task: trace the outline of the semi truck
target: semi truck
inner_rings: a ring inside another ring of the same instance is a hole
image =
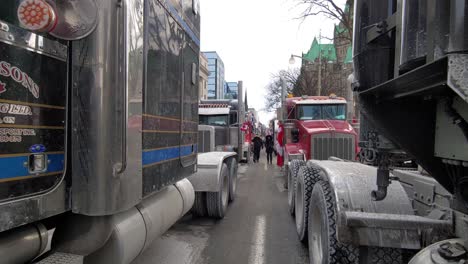
[[[209,216],[217,218],[223,218],[227,209],[228,203],[235,201],[238,180],[237,175],[238,166],[239,162],[243,160],[243,134],[240,129],[239,123],[243,114],[243,105],[242,101],[227,99],[213,99],[211,100],[200,100],[198,108],[199,119],[198,132],[198,143],[199,149],[198,160],[199,164],[197,173],[189,178],[195,189],[195,202],[192,211],[196,216]],[[217,174],[223,174],[222,170],[217,170],[226,164],[227,174],[226,180],[220,182]],[[242,81],[239,81],[238,86],[239,94],[242,94]],[[211,204],[222,205],[219,209]]]
[[[382,0],[354,0],[354,35],[353,44],[354,76],[353,89],[357,93],[361,107],[360,134],[359,148],[373,155],[364,155],[374,166],[337,158],[318,160],[311,156],[298,167],[296,178],[296,218],[303,217],[297,226],[299,237],[308,243],[310,263],[407,263],[414,264],[467,263],[468,217],[468,94],[467,55],[468,5],[466,1]],[[419,170],[405,170],[393,169],[395,163],[401,162],[402,155],[407,155],[419,165]]]
[[[3,2],[0,13],[0,263],[8,264],[37,262],[42,263],[129,263],[151,244],[152,240],[164,232],[195,205],[206,210],[208,215],[220,218],[225,214],[235,153],[229,152],[214,152],[198,154],[198,85],[200,17],[198,1],[152,0],[82,0],[78,1],[20,0]],[[201,182],[212,186],[209,193],[197,188]],[[187,180],[194,176],[194,184]],[[206,199],[200,201],[201,193]]]
[[[242,127],[244,123],[245,109],[241,98],[239,99],[221,99],[201,100],[199,106],[199,140],[200,152],[206,152],[218,150],[227,151],[233,151],[237,153],[237,159],[240,161],[248,161],[250,156],[248,149],[250,145],[246,142],[245,137],[246,132],[242,131]],[[238,88],[239,94],[241,94],[242,88],[242,82],[239,82]]]
[[[305,239],[304,226],[305,228],[303,213],[304,206],[301,199],[297,200],[299,204],[296,208],[296,191],[299,191],[299,195],[304,192],[302,189],[303,185],[299,184],[299,189],[296,190],[296,185],[297,173],[300,167],[305,165],[306,161],[311,159],[318,160],[325,160],[332,156],[338,158],[351,161],[355,161],[358,151],[358,137],[354,129],[347,121],[347,102],[344,98],[333,95],[327,96],[307,96],[286,98],[286,102],[287,118],[284,123],[286,143],[284,144],[286,164],[287,164],[285,171],[287,181],[286,185],[288,188],[288,204],[291,215],[297,215],[296,219],[299,232],[301,241]]]

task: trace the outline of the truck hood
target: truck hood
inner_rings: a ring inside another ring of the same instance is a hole
[[[355,132],[353,128],[347,121],[337,120],[309,120],[305,121],[299,121],[299,125],[302,125],[307,131],[310,134],[322,133],[332,131],[340,132],[345,133],[350,133],[355,134]]]

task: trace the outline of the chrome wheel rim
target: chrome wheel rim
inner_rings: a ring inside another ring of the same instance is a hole
[[[222,193],[222,203],[224,208],[226,208],[228,203],[229,189],[229,180],[227,176],[226,175],[223,182]]]
[[[323,223],[317,207],[318,205],[313,204],[311,208],[311,216],[310,214],[311,219],[309,219],[310,223],[309,227],[310,231],[309,239],[310,257],[313,260],[312,263],[322,264],[324,259],[323,253],[322,236]]]
[[[296,226],[298,230],[302,227],[303,215],[304,211],[303,213],[303,188],[302,184],[298,181],[297,182],[295,193],[295,216]]]
[[[237,168],[234,168],[233,171],[233,175],[231,175],[232,180],[231,185],[232,183],[232,190],[234,195],[236,193],[237,183]],[[234,165],[237,166],[237,164]]]
[[[292,181],[292,176],[289,170],[288,170],[287,174],[288,190],[288,202],[290,206],[293,204],[294,196],[294,187]]]

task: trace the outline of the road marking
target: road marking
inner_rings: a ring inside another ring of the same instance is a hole
[[[259,215],[261,216],[257,216],[255,226],[254,234],[248,263],[251,264],[264,264],[266,260],[265,257],[265,251],[266,229],[266,217],[263,215]]]
[[[285,181],[283,179],[279,178],[277,179],[276,180],[276,185],[279,192],[284,192],[287,190],[284,187]]]
[[[248,167],[248,165],[245,165],[241,164],[243,165],[239,165],[238,170],[238,174],[244,175],[244,173],[245,175]]]

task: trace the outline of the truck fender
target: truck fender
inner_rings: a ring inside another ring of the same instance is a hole
[[[415,249],[421,248],[419,230],[424,227],[423,221],[430,220],[423,217],[415,216],[410,200],[399,181],[393,181],[388,188],[388,195],[383,201],[373,201],[370,194],[375,187],[376,182],[377,168],[358,163],[326,160],[322,161],[312,160],[307,162],[307,166],[313,166],[321,168],[321,177],[329,182],[334,194],[337,212],[337,237],[340,243],[369,246]]]
[[[285,147],[285,151],[287,155],[284,156],[287,157],[287,160],[290,161],[294,159],[305,160],[306,160],[306,157],[305,152],[301,147],[299,144],[295,144],[286,144]]]
[[[192,184],[196,192],[217,192],[219,189],[219,184],[221,172],[222,165],[227,159],[231,158],[235,158],[238,154],[235,152],[209,152],[205,153],[198,153],[198,161],[197,172],[187,178]]]

